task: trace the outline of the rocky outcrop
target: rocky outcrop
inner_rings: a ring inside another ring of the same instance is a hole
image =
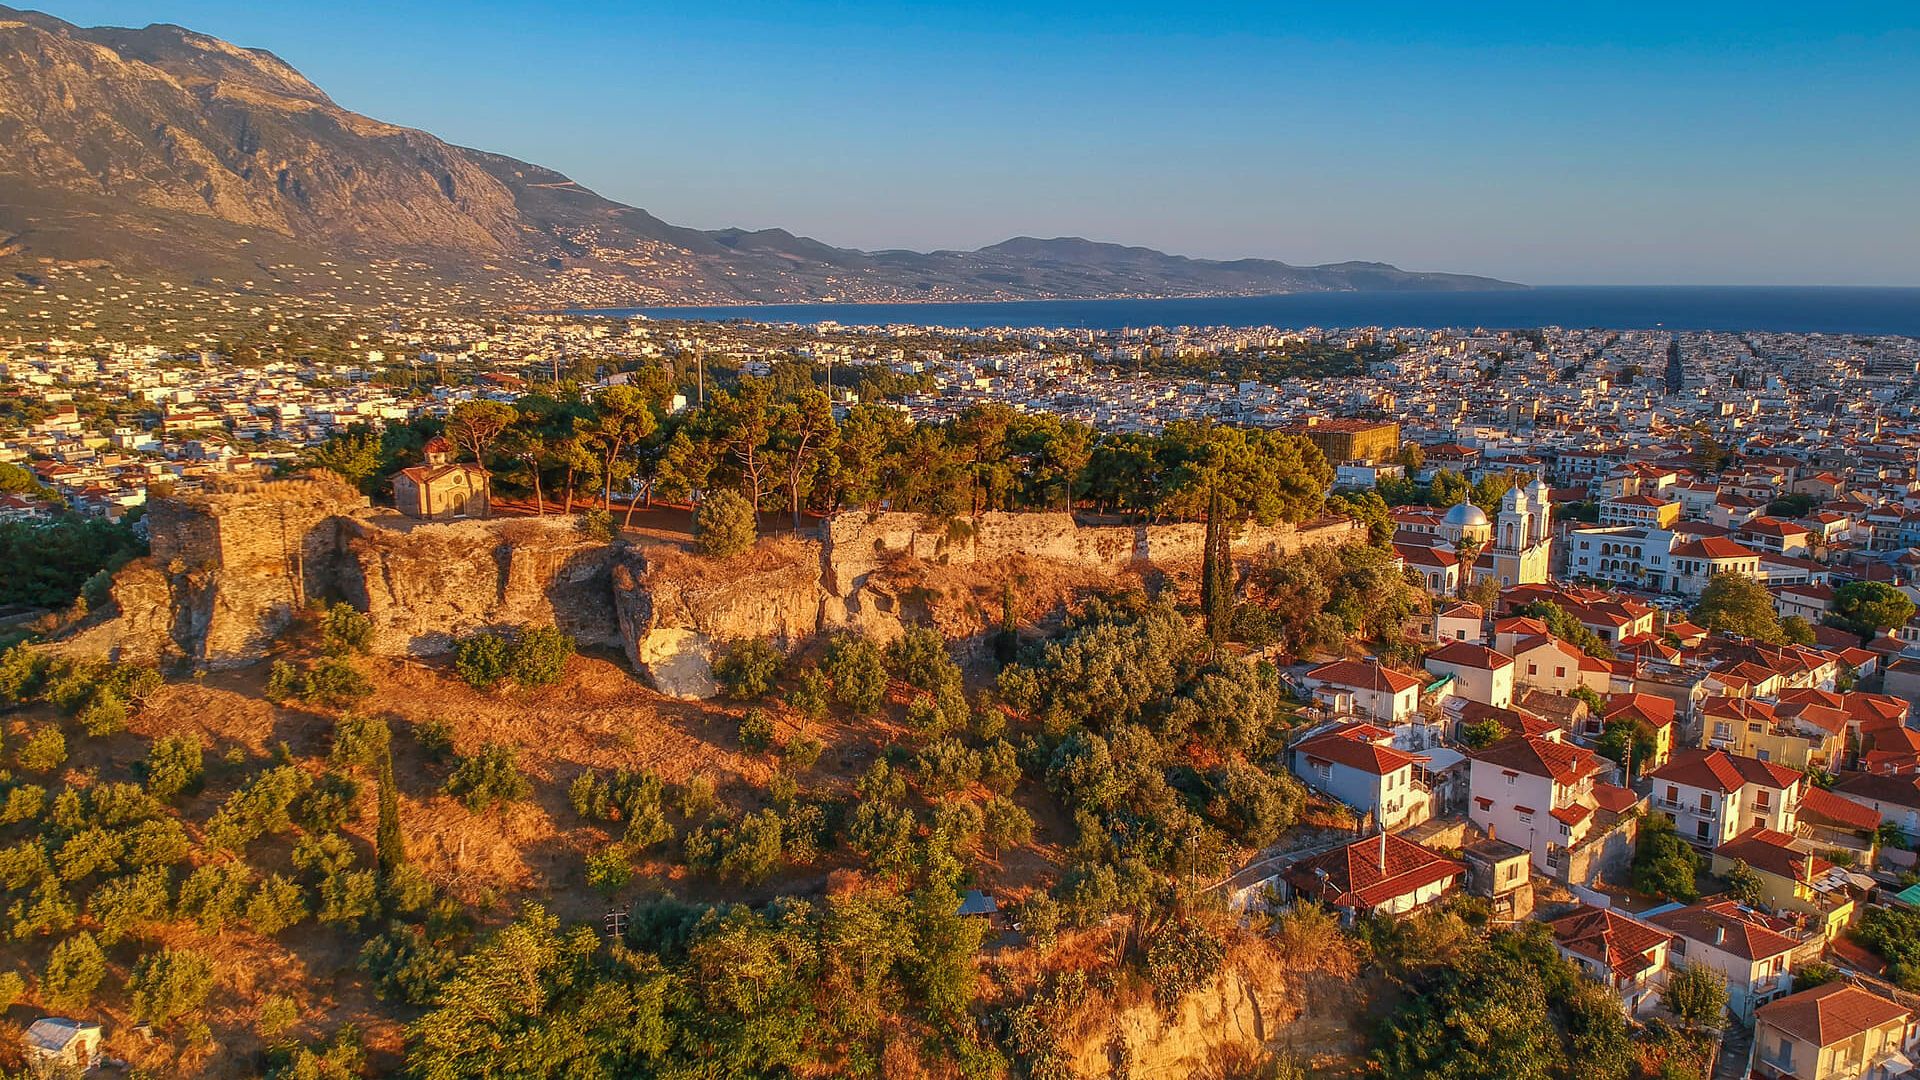
[[[337,575],[339,597],[370,616],[374,624],[373,651],[391,655],[430,655],[448,651],[456,638],[482,629],[554,625],[586,645],[612,645],[619,639],[610,575],[616,551],[611,544],[584,536],[568,518],[479,520],[395,527],[393,521],[344,520]]]
[[[1130,1007],[1115,1015],[1103,1038],[1087,1039],[1076,1049],[1075,1072],[1082,1077],[1112,1076],[1116,1060],[1128,1063],[1127,1075],[1143,1078],[1178,1078],[1207,1074],[1219,1058],[1234,1051],[1263,1056],[1274,1018],[1263,1010],[1259,988],[1241,972],[1228,970],[1212,984],[1185,996],[1171,1015],[1164,1014],[1149,1002]]]
[[[1198,561],[1204,526],[1080,526],[1067,514],[989,514],[937,526],[909,513],[844,514],[826,523],[819,541],[780,538],[725,562],[696,557],[671,544],[632,545],[591,538],[563,517],[422,523],[375,511],[350,487],[318,480],[291,480],[155,501],[148,512],[153,554],[116,578],[113,610],[70,635],[60,647],[76,653],[147,660],[181,659],[210,668],[259,661],[305,606],[341,600],[372,617],[375,653],[423,656],[447,651],[458,637],[483,629],[554,624],[588,645],[620,645],[635,669],[665,694],[700,698],[714,693],[711,659],[728,643],[761,636],[791,647],[819,633],[850,629],[886,641],[913,625],[934,624],[956,639],[981,639],[1010,589],[1032,617],[1059,607],[1074,589],[1110,586],[1118,576],[1146,567],[1186,574]],[[1342,520],[1301,526],[1248,527],[1233,545],[1243,559],[1362,537],[1360,528]]]
[[[483,629],[556,624],[586,645],[614,645],[619,639],[610,574],[616,547],[582,534],[568,518],[420,523],[376,512],[353,490],[323,481],[287,480],[198,495],[154,500],[148,514],[152,554],[116,576],[111,610],[63,640],[59,647],[68,653],[148,661],[183,660],[209,668],[243,665],[264,658],[273,642],[308,604],[344,601],[373,618],[373,651],[389,655],[427,655],[447,651],[456,637]]]
[[[217,667],[253,662],[309,601],[336,595],[342,522],[366,509],[366,499],[343,485],[314,480],[287,480],[192,496],[154,500],[147,514],[153,564],[170,581],[171,637],[180,655],[204,665]],[[139,624],[159,617],[144,610],[129,610],[129,604],[150,602],[150,598],[120,597],[122,616]]]
[[[633,668],[660,692],[677,697],[711,697],[717,690],[710,667],[717,644],[762,636],[789,647],[821,631],[826,595],[820,583],[820,545],[803,541],[784,541],[774,550],[762,549],[720,567],[668,548],[625,550],[611,574],[621,644]]]

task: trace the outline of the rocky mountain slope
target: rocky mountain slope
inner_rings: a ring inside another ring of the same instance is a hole
[[[774,230],[696,230],[671,225],[640,209],[607,200],[554,171],[352,113],[275,55],[165,24],[136,29],[77,27],[46,15],[0,7],[0,260],[103,260],[116,267],[292,288],[288,265],[394,266],[539,302],[601,304],[746,301],[887,300],[1252,294],[1318,290],[1490,288],[1506,283],[1465,275],[1413,273],[1375,262],[1299,267],[1269,260],[1209,261],[1084,240],[1019,238],[975,251],[855,251]]]

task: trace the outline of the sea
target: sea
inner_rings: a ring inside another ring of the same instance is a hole
[[[1544,286],[1530,288],[1459,292],[1405,291],[1303,293],[1252,297],[911,303],[835,303],[594,309],[589,313],[666,319],[735,320],[807,325],[830,322],[851,326],[917,325],[956,328],[1080,328],[1106,330],[1147,327],[1206,326],[1338,329],[1358,327],[1487,329],[1562,328],[1708,330],[1920,337],[1920,287],[1637,286]]]

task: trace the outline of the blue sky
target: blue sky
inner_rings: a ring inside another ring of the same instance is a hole
[[[1099,4],[887,3],[261,3],[256,0],[49,1],[43,10],[81,24],[174,22],[281,55],[351,109],[559,169],[605,194],[690,226],[784,227],[836,244],[861,247],[973,247],[1017,235],[1082,235],[1210,257],[1264,256],[1305,263],[1361,258],[1549,283],[1795,283],[1920,285],[1920,4],[1530,3]]]

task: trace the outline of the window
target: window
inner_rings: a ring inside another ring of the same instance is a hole
[[[1563,666],[1557,666],[1555,674],[1556,678],[1564,678],[1566,675],[1566,668]]]
[[[1529,663],[1528,668],[1528,672],[1529,676],[1537,675],[1538,671],[1537,665],[1533,663]]]
[[[1706,820],[1702,820],[1697,823],[1697,838],[1702,841],[1710,840],[1709,824]]]

